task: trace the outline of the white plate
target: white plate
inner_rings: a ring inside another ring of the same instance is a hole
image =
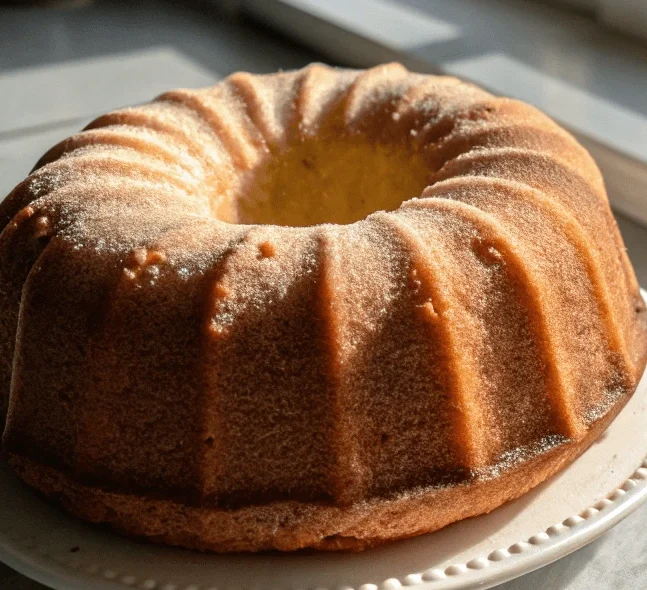
[[[647,500],[647,371],[632,399],[600,439],[573,464],[546,483],[489,514],[463,521],[431,534],[355,554],[334,553],[231,555],[209,555],[135,542],[79,522],[41,501],[12,474],[6,465],[0,463],[0,559],[23,574],[59,590],[123,590],[130,587],[145,590],[182,590],[273,589],[287,590],[322,589],[395,590],[403,585],[420,590],[487,588],[536,569],[570,553],[597,538]]]

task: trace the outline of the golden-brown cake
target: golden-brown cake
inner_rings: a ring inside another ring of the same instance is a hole
[[[0,403],[5,456],[22,479],[83,518],[159,542],[215,551],[361,548],[433,530],[459,519],[484,513],[532,488],[573,460],[604,430],[633,392],[646,360],[647,315],[595,163],[572,137],[536,109],[514,100],[499,98],[455,79],[414,74],[395,64],[358,72],[314,65],[299,71],[266,76],[235,74],[210,89],[169,91],[150,104],[109,113],[51,150],[0,206],[0,342],[2,349]]]

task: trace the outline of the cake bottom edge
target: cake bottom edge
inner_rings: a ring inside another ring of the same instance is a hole
[[[359,551],[388,542],[432,532],[457,521],[487,513],[527,492],[557,473],[581,454],[600,436],[631,396],[627,396],[606,415],[594,424],[582,440],[558,445],[502,472],[495,477],[478,479],[469,483],[418,491],[391,499],[377,498],[347,506],[291,501],[283,501],[232,509],[192,506],[170,500],[104,490],[79,483],[70,475],[23,455],[7,453],[7,461],[23,481],[72,514],[88,522],[104,526],[131,537],[142,538],[155,543],[211,552],[290,551],[305,549]]]

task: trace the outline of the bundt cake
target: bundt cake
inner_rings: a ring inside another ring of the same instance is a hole
[[[0,341],[2,352],[0,395],[4,456],[23,480],[82,518],[162,543],[213,551],[324,549],[358,549],[431,531],[463,518],[484,513],[529,490],[568,464],[598,437],[632,394],[647,359],[647,313],[608,203],[601,175],[590,156],[570,135],[532,106],[488,93],[453,78],[414,74],[394,63],[360,72],[313,65],[299,71],[264,76],[236,73],[210,89],[170,91],[149,104],[108,113],[49,151],[0,206]]]

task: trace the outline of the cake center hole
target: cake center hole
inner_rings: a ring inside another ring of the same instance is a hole
[[[347,224],[363,219],[372,212],[383,210],[395,210],[404,201],[419,195],[428,184],[430,171],[422,156],[403,143],[389,145],[372,141],[360,136],[352,139],[307,139],[270,156],[247,176],[233,196],[236,222],[246,224],[269,224],[287,226],[310,226],[324,223]]]

